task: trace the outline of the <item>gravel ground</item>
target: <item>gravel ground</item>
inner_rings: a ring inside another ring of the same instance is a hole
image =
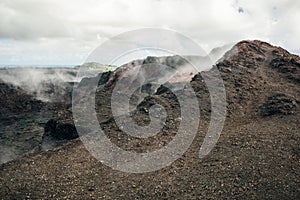
[[[232,128],[233,120],[227,120],[224,130],[218,143],[210,155],[201,160],[198,157],[198,152],[201,141],[201,131],[191,147],[182,157],[171,165],[161,170],[143,174],[131,174],[115,171],[93,158],[78,139],[58,149],[26,157],[0,166],[0,181],[1,189],[0,194],[3,199],[23,199],[27,198],[32,199],[131,199],[159,199],[163,198],[186,199],[215,199],[226,198],[235,199],[239,198],[254,199],[300,199],[300,151],[299,146],[300,138],[298,116],[276,116],[254,121],[246,121]]]

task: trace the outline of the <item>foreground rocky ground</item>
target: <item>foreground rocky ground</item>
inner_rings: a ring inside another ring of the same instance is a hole
[[[213,69],[205,73],[209,78],[216,75],[216,68],[220,71],[226,90],[228,108],[225,124],[220,139],[211,153],[203,159],[199,159],[199,149],[207,130],[211,111],[210,107],[209,94],[200,74],[193,77],[191,84],[197,95],[200,106],[201,118],[199,129],[196,137],[188,151],[179,159],[167,167],[158,171],[140,174],[125,173],[113,170],[91,156],[82,143],[80,139],[76,139],[59,148],[40,153],[32,154],[0,166],[0,194],[3,199],[36,199],[45,198],[60,199],[64,198],[73,199],[159,199],[163,198],[182,199],[215,199],[226,198],[235,199],[239,198],[254,199],[300,199],[300,161],[299,102],[300,58],[287,52],[283,49],[258,41],[244,41],[239,43],[223,57]],[[114,82],[116,74],[107,74],[99,80],[104,80],[102,90],[97,91],[96,100],[98,120],[112,142],[127,150],[138,152],[152,151],[160,148],[172,140],[177,131],[180,107],[174,95],[164,88],[159,88],[157,92],[139,104],[138,109],[133,113],[133,117],[139,124],[146,125],[149,120],[147,110],[155,101],[164,104],[169,116],[164,128],[157,136],[146,139],[134,138],[123,133],[116,125],[109,110],[110,88]],[[62,124],[70,124],[70,116],[69,111],[63,111],[66,115],[58,114],[68,119],[55,118]]]
[[[168,167],[159,171],[143,174],[129,174],[113,170],[93,158],[81,143],[80,140],[76,140],[57,150],[53,150],[32,156],[23,158],[17,161],[6,164],[1,167],[1,195],[3,199],[18,198],[45,198],[96,199],[100,198],[107,199],[124,199],[145,198],[150,199],[169,198],[186,199],[207,198],[211,199],[228,198],[269,199],[299,199],[299,126],[295,116],[289,116],[284,118],[278,117],[238,124],[232,128],[233,121],[228,120],[217,145],[211,154],[201,161],[198,157],[198,150],[203,132],[199,132],[198,139],[193,144],[190,150],[181,158]]]

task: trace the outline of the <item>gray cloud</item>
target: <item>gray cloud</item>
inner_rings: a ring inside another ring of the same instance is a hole
[[[244,39],[261,39],[286,48],[299,53],[300,29],[297,23],[300,18],[300,1],[284,0],[263,1],[257,0],[248,1],[244,0],[213,1],[179,0],[162,0],[158,1],[148,0],[128,0],[79,0],[75,1],[67,0],[0,0],[0,58],[1,63],[70,63],[81,63],[92,50],[103,41],[117,34],[134,29],[148,27],[165,28],[174,30],[184,34],[196,41],[208,51],[214,47],[238,41]],[[11,42],[2,42],[7,40]]]
[[[61,37],[70,35],[69,30],[67,26],[62,19],[59,18],[59,13],[53,12],[56,8],[48,2],[42,1],[35,1],[31,0],[27,1],[7,0],[2,0],[0,8],[0,37],[4,38],[8,38],[17,40],[30,39],[34,39],[42,37]]]

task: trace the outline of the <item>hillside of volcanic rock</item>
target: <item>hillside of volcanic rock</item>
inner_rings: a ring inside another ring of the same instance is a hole
[[[209,76],[215,76],[214,70],[220,71],[226,89],[228,108],[228,116],[239,117],[251,118],[255,116],[266,116],[278,114],[284,114],[282,115],[292,114],[298,110],[299,98],[300,59],[298,55],[293,55],[279,47],[275,47],[267,43],[259,41],[242,41],[236,45],[222,57],[213,69],[207,72]],[[193,78],[192,83],[196,91],[203,91],[203,86],[198,82],[203,80],[199,73]]]
[[[32,152],[36,151],[38,146],[39,142],[38,140],[34,139],[30,142],[24,145],[23,141],[28,140],[35,137],[41,137],[43,134],[43,127],[38,124],[38,120],[39,121],[43,119],[38,119],[41,111],[45,104],[40,101],[35,99],[20,88],[14,86],[10,84],[0,81],[0,149],[0,163],[2,163],[19,157],[25,153],[23,152]]]
[[[33,95],[19,87],[6,82],[0,79],[0,153],[0,164],[23,156],[26,154],[34,152],[41,152],[45,123],[59,110],[65,110],[65,107],[70,106],[70,92],[67,94],[63,93],[64,97],[63,102],[44,102],[35,98]],[[47,91],[49,95],[55,93],[50,85]],[[5,70],[2,68],[1,72]]]
[[[300,96],[299,80],[300,60],[299,56],[291,54],[283,49],[261,41],[242,41],[237,44],[220,59],[212,69],[195,75],[190,82],[197,96],[200,107],[201,117],[198,132],[192,144],[186,153],[179,159],[165,168],[152,172],[140,174],[132,174],[113,170],[94,158],[85,148],[79,139],[74,140],[58,149],[32,155],[4,164],[0,166],[0,196],[6,198],[66,198],[129,199],[139,198],[148,199],[168,198],[189,199],[207,198],[212,199],[230,198],[273,199],[300,199],[300,158],[299,107]],[[149,125],[149,107],[157,103],[163,105],[168,115],[163,128],[157,135],[147,138],[137,138],[129,135],[120,130],[111,114],[110,103],[111,92],[116,75],[116,71],[100,75],[95,101],[97,114],[100,125],[112,142],[126,150],[142,153],[157,150],[169,143],[177,133],[181,119],[178,99],[168,87],[171,83],[153,87],[143,100],[139,101],[141,91],[134,93],[130,101],[133,105],[137,104],[137,108],[132,110],[132,118],[140,125]],[[227,113],[224,128],[216,146],[205,158],[199,160],[199,150],[208,129],[211,111],[210,96],[203,77],[213,80],[218,74],[222,77],[226,91],[227,101]],[[80,127],[88,131],[88,122],[86,127]],[[84,84],[80,82],[79,86],[84,88]]]
[[[1,114],[10,113],[16,113],[23,112],[36,111],[40,110],[43,105],[42,101],[36,100],[32,97],[32,96],[28,94],[20,88],[13,86],[12,84],[6,83],[1,80],[0,81],[0,95],[1,93],[0,99],[1,103],[0,108]]]

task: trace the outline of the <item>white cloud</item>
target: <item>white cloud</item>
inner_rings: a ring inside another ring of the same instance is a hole
[[[172,29],[184,34],[196,41],[207,50],[219,46],[244,39],[262,39],[281,46],[295,52],[300,52],[298,45],[300,41],[300,29],[298,25],[300,5],[299,1],[285,0],[264,1],[258,0],[214,0],[210,1],[184,0],[81,0],[74,1],[68,0],[0,0],[0,63],[13,63],[44,64],[48,63],[67,64],[81,63],[92,50],[102,41],[117,34],[134,29],[148,27],[158,27]],[[10,43],[4,42],[8,39]],[[239,12],[240,8],[244,12]]]

